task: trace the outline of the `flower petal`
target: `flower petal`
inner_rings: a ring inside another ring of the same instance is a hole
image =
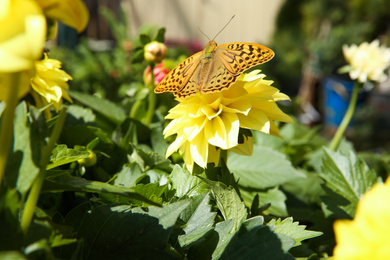
[[[87,25],[89,18],[89,14],[87,9],[85,5],[82,0],[35,0],[41,7],[44,11],[45,15],[51,19],[58,20],[67,25],[76,29],[79,33],[83,31]]]
[[[46,33],[46,20],[39,7],[34,1],[26,0],[6,0],[0,2],[0,9],[4,8],[0,22],[0,72],[13,72],[33,69],[35,60],[41,57],[45,41]]]

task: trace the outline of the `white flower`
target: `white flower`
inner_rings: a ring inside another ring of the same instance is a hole
[[[369,44],[370,43],[365,42],[358,46],[354,44],[350,46],[344,45],[343,48],[343,53],[345,58],[349,64],[341,68],[340,71],[344,73],[349,72],[350,78],[353,80],[357,80],[362,83],[366,82],[368,80],[379,82],[383,81],[388,77],[384,72],[390,65],[390,49],[383,45],[379,47],[379,40],[375,40]]]

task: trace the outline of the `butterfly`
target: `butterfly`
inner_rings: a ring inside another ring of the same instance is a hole
[[[224,90],[228,88],[235,82],[242,72],[252,67],[266,62],[270,60],[274,57],[274,52],[270,49],[260,44],[240,42],[224,44],[218,46],[214,40],[210,40],[205,49],[191,56],[178,65],[172,70],[168,74],[156,87],[154,91],[156,93],[172,92],[177,98],[184,98],[195,95],[198,91],[205,94]]]

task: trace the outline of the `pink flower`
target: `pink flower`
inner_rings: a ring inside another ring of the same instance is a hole
[[[154,84],[156,85],[161,82],[164,77],[169,73],[169,71],[166,67],[165,68],[163,63],[159,63],[159,64],[155,66],[153,70],[154,78]],[[144,72],[144,80],[145,84],[149,85],[151,78],[150,71],[151,73],[151,67],[149,66],[148,65]]]

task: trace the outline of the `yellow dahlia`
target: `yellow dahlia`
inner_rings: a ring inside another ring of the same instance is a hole
[[[168,148],[166,155],[168,157],[177,150],[181,153],[188,169],[192,172],[194,163],[205,169],[209,162],[219,163],[221,149],[233,151],[242,154],[251,154],[253,144],[251,138],[244,136],[243,140],[239,141],[240,128],[256,130],[279,137],[279,130],[273,121],[292,122],[294,121],[276,105],[276,101],[289,100],[288,96],[279,92],[279,90],[271,86],[274,81],[264,80],[265,76],[257,70],[247,74],[242,74],[234,84],[224,91],[207,94],[198,93],[194,96],[183,99],[178,98],[179,104],[170,110],[166,118],[172,120],[164,130],[165,138],[172,135],[177,135],[175,140]]]
[[[390,66],[390,49],[385,46],[379,46],[379,40],[375,40],[370,43],[365,42],[358,46],[354,44],[350,46],[344,45],[343,48],[343,53],[345,58],[349,64],[339,69],[343,73],[349,72],[350,78],[353,80],[357,80],[362,83],[366,82],[368,80],[379,82],[384,81],[387,77],[384,71]]]
[[[34,61],[41,57],[45,41],[46,33],[46,21],[42,11],[36,3],[35,1],[27,0],[4,0],[0,2],[0,73],[5,73],[21,71],[30,69],[34,67]]]
[[[71,102],[73,102],[66,91],[69,87],[67,81],[72,79],[71,76],[61,69],[61,62],[54,59],[50,59],[45,55],[44,59],[36,62],[36,74],[31,80],[31,84],[32,88],[30,92],[33,96],[35,100],[38,107],[42,107],[48,105],[46,104],[52,103],[56,110],[58,111],[62,102],[62,98],[64,98]]]
[[[79,33],[83,31],[87,25],[89,18],[89,14],[87,8],[82,0],[35,0],[42,9],[46,17],[51,19],[60,21],[65,24],[71,27],[76,29]]]
[[[358,204],[356,214],[354,220],[339,220],[335,222],[334,227],[336,239],[336,246],[334,250],[334,260],[362,260],[368,259],[375,260],[384,259],[390,259],[390,242],[389,238],[390,230],[390,179],[388,179],[385,184],[375,184],[371,190],[366,193]]]

